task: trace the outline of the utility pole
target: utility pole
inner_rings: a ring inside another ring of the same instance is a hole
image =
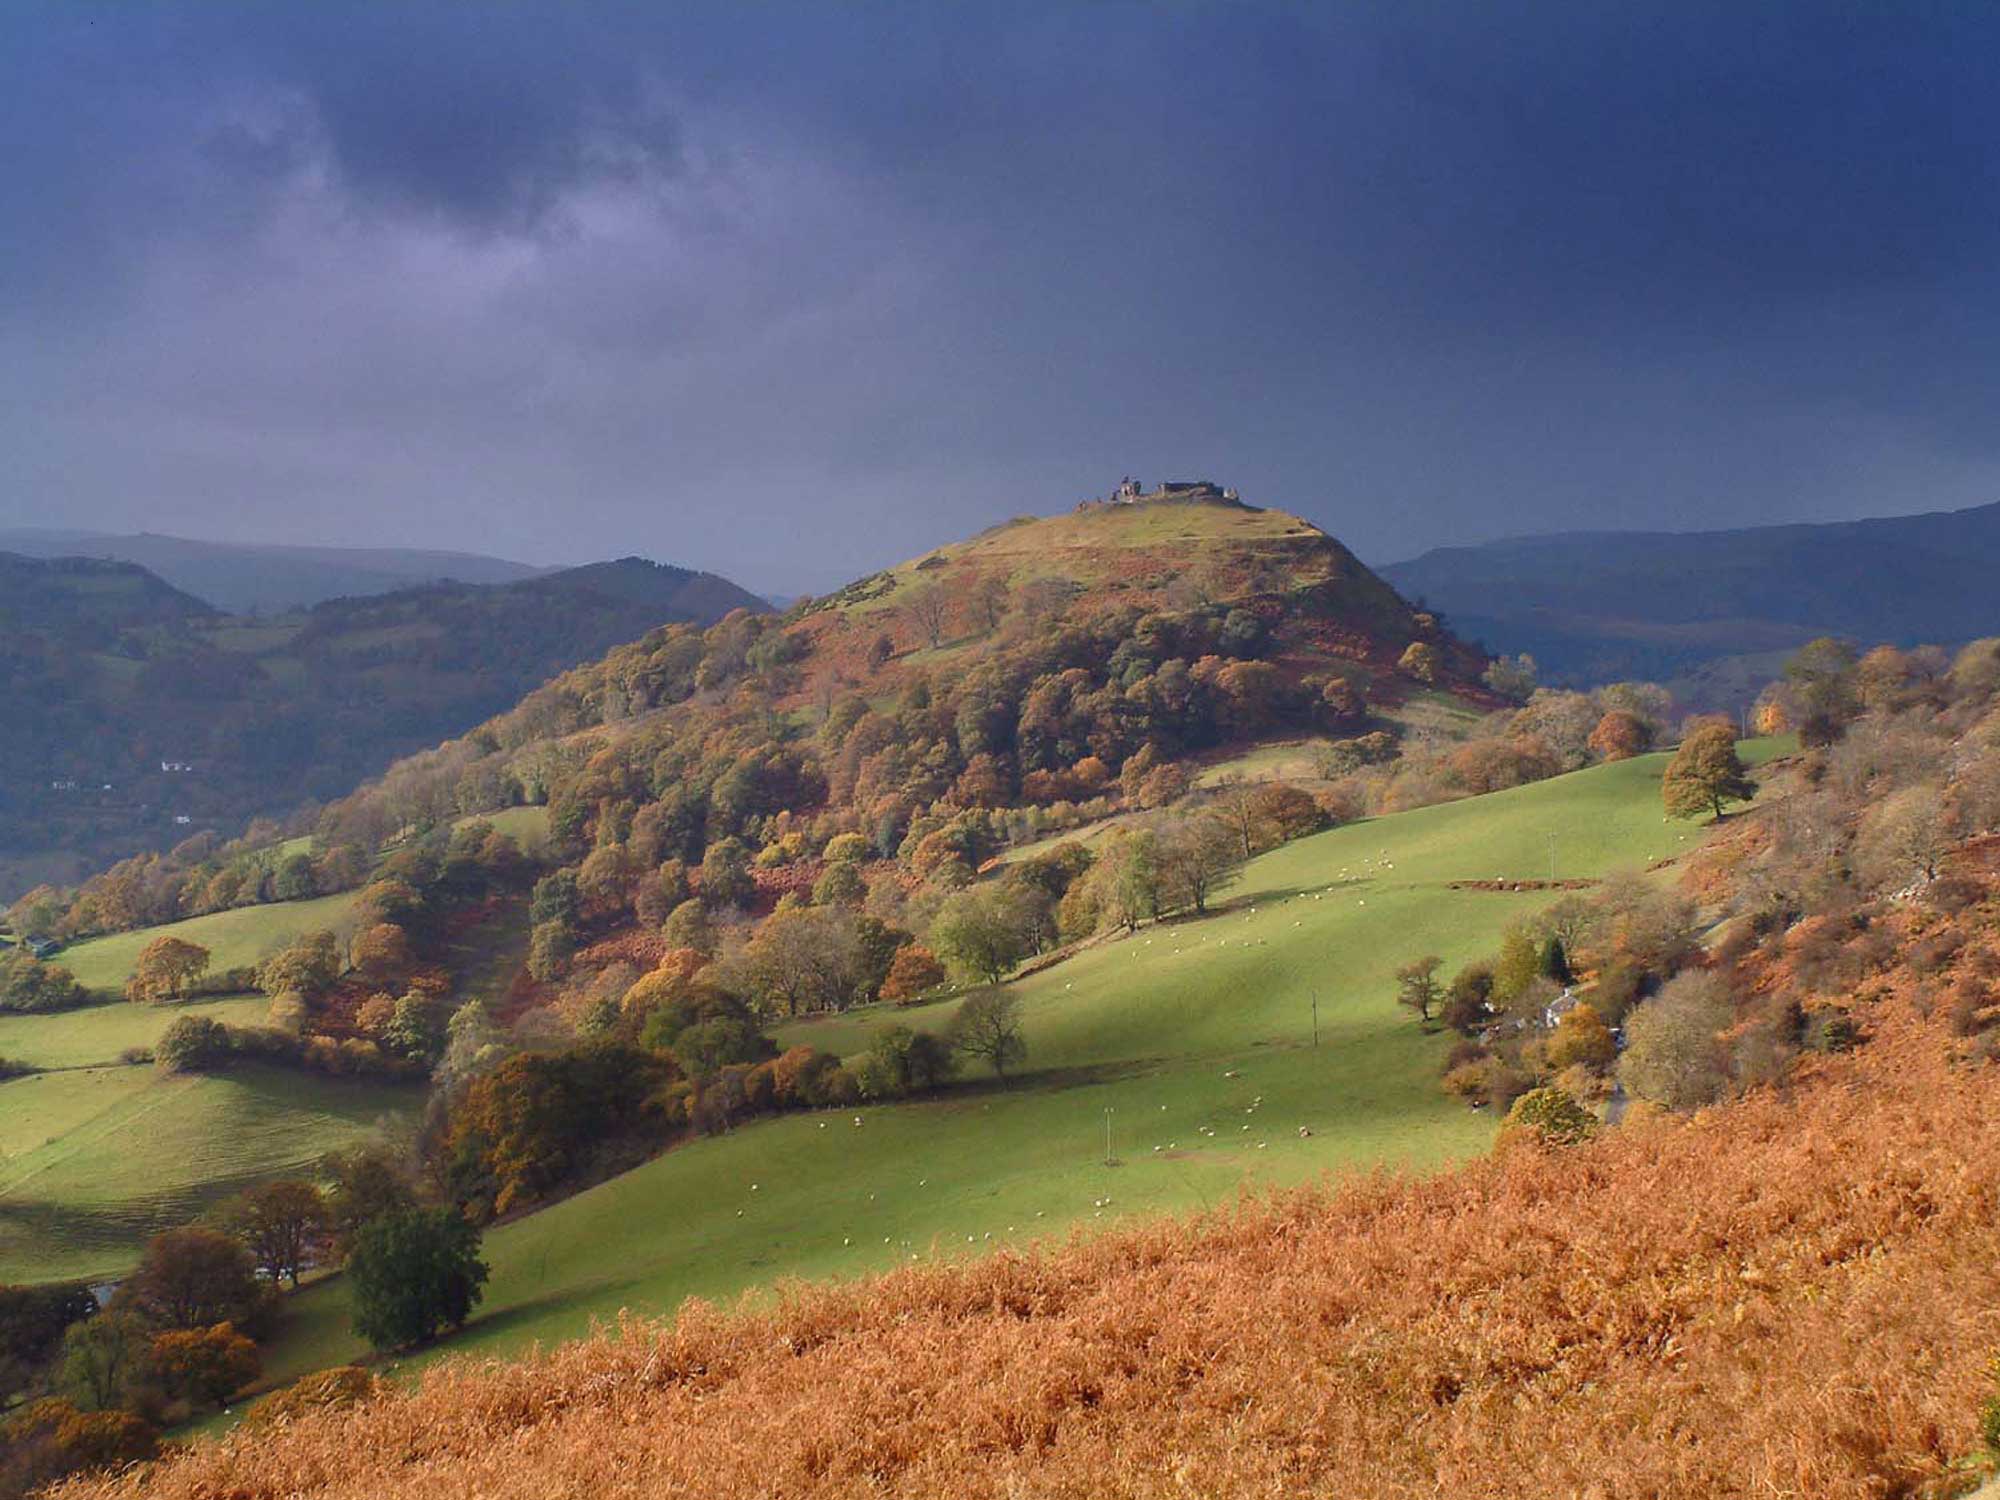
[[[1311,994],[1313,1048],[1317,1048],[1319,1044],[1319,1028],[1317,994],[1315,989]]]
[[[1109,1166],[1113,1164],[1111,1136],[1111,1119],[1113,1112],[1113,1108],[1108,1106],[1104,1110],[1104,1122],[1105,1134],[1104,1157],[1105,1165]]]
[[[1551,885],[1555,885],[1557,866],[1556,848],[1557,834],[1551,830],[1547,835],[1549,847],[1550,867],[1549,881]]]

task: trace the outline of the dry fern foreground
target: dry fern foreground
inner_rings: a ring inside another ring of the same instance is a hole
[[[211,1500],[307,1497],[1002,1495],[1626,1496],[1920,1496],[1971,1446],[1987,1361],[2000,1336],[1999,1069],[1948,1061],[1942,1036],[1916,1021],[1879,1018],[1874,1042],[1851,1057],[1815,1061],[1790,1095],[1761,1094],[1685,1123],[1634,1124],[1597,1143],[1550,1155],[1526,1149],[1421,1182],[1376,1180],[1026,1256],[796,1292],[776,1312],[735,1316],[693,1307],[672,1328],[634,1325],[529,1362],[446,1365],[411,1396],[307,1418],[71,1493]]]

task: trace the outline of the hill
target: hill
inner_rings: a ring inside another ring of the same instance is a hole
[[[1736,699],[1746,679],[1768,680],[1774,656],[1824,634],[1902,645],[1955,644],[1994,633],[2000,623],[1981,582],[2000,564],[2000,503],[1958,511],[1837,523],[1764,527],[1700,533],[1566,533],[1439,549],[1379,571],[1402,592],[1442,611],[1458,630],[1495,651],[1533,653],[1547,682],[1580,685],[1635,678],[1684,683],[1714,703]],[[1731,672],[1719,662],[1754,655],[1752,670]]]
[[[1991,1251],[1992,1204],[2000,1193],[2000,1019],[1983,976],[2000,964],[2000,901],[1989,838],[1962,845],[1921,898],[1896,893],[1723,939],[1638,1011],[1671,1010],[1694,988],[1740,987],[1736,1018],[1696,1041],[1733,1054],[1739,1094],[1678,1115],[1652,1106],[1611,1130],[1539,1137],[1519,1122],[1496,1154],[1428,1177],[1361,1176],[1053,1244],[1005,1248],[958,1264],[946,1253],[847,1284],[792,1287],[729,1312],[695,1303],[667,1322],[624,1316],[592,1337],[508,1363],[459,1359],[431,1369],[415,1394],[375,1385],[352,1410],[301,1411],[135,1473],[89,1483],[87,1496],[545,1494],[1072,1495],[1666,1496],[1805,1494],[1836,1500],[1960,1495],[1994,1460],[1980,1453],[1979,1409],[1993,1398],[2000,1280]],[[1722,909],[1749,917],[1796,854],[1797,818],[1780,803],[1773,816],[1742,819],[1693,864]],[[1753,1034],[1789,1007],[1844,1022],[1840,1042],[1790,1054],[1775,1074]],[[802,1161],[796,1153],[758,1188],[790,1196],[840,1172],[879,1117]],[[775,1236],[839,1233],[736,1177],[716,1182]],[[1877,810],[1838,784],[1868,754],[1786,782],[1789,796],[1853,801],[1865,850]],[[1121,1198],[1149,1158],[1082,1169],[1073,1191]],[[632,1242],[613,1242],[592,1292],[609,1305]],[[559,1256],[582,1237],[551,1215],[543,1252]],[[708,1269],[710,1241],[693,1240],[683,1258],[694,1276]],[[990,1205],[974,1193],[952,1207],[968,1223]],[[1852,825],[1814,822],[1820,841]],[[534,1276],[500,1254],[501,1275]]]
[[[408,549],[311,547],[217,542],[146,533],[121,535],[75,530],[0,528],[0,549],[41,558],[81,556],[136,564],[222,611],[233,613],[285,613],[339,597],[384,593],[430,583],[500,584],[531,578],[551,570],[468,553]]]
[[[254,619],[223,614],[132,564],[0,555],[0,683],[23,708],[0,726],[0,899],[11,899],[39,880],[68,880],[130,853],[166,848],[204,832],[235,836],[253,816],[282,815],[313,801],[341,795],[400,755],[463,732],[552,675],[669,620],[710,622],[735,609],[762,609],[757,599],[718,577],[631,558],[499,585],[433,584],[365,597],[334,599],[295,613]]]
[[[151,627],[173,630],[213,619],[219,612],[203,601],[173,587],[140,566],[72,557],[52,562],[0,551],[0,630],[12,638],[47,631],[79,644],[111,645],[123,632]]]

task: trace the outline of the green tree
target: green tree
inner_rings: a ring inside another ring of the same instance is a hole
[[[689,899],[674,907],[668,916],[662,930],[662,935],[671,949],[688,948],[704,954],[712,954],[715,947],[714,933],[705,909],[699,900]]]
[[[1499,953],[1491,973],[1490,997],[1494,1004],[1503,1009],[1512,1005],[1541,975],[1540,955],[1532,938],[1521,928],[1511,928],[1503,934]]]
[[[1525,1136],[1545,1145],[1559,1146],[1576,1144],[1588,1138],[1597,1128],[1597,1118],[1565,1090],[1555,1087],[1540,1087],[1522,1094],[1511,1107],[1503,1124],[1503,1137]]]
[[[996,984],[1031,950],[1038,917],[1032,898],[1018,886],[1004,881],[969,887],[948,897],[931,924],[931,944],[938,953],[991,984]]]
[[[1857,656],[1852,644],[1825,636],[1803,645],[1785,664],[1785,676],[1794,704],[1801,741],[1805,746],[1824,746],[1838,738],[1857,711],[1855,672]]]
[[[384,1146],[362,1145],[328,1155],[319,1167],[329,1184],[326,1194],[327,1221],[344,1255],[362,1228],[370,1222],[389,1213],[416,1207],[416,1191],[398,1161]]]
[[[24,948],[16,947],[0,953],[0,1013],[45,1013],[81,1005],[88,996],[68,969],[37,959]]]
[[[155,1061],[162,1070],[171,1073],[205,1072],[225,1068],[233,1058],[233,1042],[228,1026],[212,1017],[199,1015],[182,1015],[169,1023],[154,1046]]]
[[[1011,992],[995,986],[973,992],[962,1003],[949,1024],[946,1037],[955,1051],[990,1064],[997,1077],[1004,1079],[1007,1069],[1025,1060],[1026,1046],[1022,1031],[1018,998]]]
[[[396,1349],[430,1341],[441,1329],[462,1327],[481,1297],[490,1269],[479,1257],[480,1233],[460,1215],[444,1209],[402,1209],[371,1220],[358,1234],[347,1265],[355,1331],[378,1350]]]
[[[63,1390],[89,1409],[108,1410],[124,1404],[130,1388],[142,1373],[151,1333],[144,1320],[131,1312],[115,1311],[93,1315],[69,1325],[62,1338],[59,1382]]]
[[[341,972],[339,945],[333,931],[316,931],[301,936],[285,948],[262,963],[257,969],[257,987],[265,994],[273,997],[290,992],[312,999],[324,994],[333,987]]]
[[[812,887],[813,903],[823,906],[834,906],[859,909],[866,898],[867,888],[855,865],[850,862],[830,863]]]
[[[747,905],[754,898],[755,884],[751,874],[749,855],[741,840],[729,836],[710,845],[704,855],[701,866],[700,897],[705,907],[712,911]]]
[[[1733,730],[1724,722],[1710,722],[1699,727],[1682,743],[1662,777],[1664,807],[1670,816],[1693,817],[1710,810],[1719,820],[1727,802],[1750,800],[1756,791],[1738,754]]]

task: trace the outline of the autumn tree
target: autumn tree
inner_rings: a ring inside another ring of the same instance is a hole
[[[1423,1027],[1429,1028],[1433,1013],[1444,999],[1444,988],[1437,977],[1443,960],[1436,956],[1425,956],[1402,966],[1396,971],[1397,1003],[1415,1013]]]
[[[1598,1069],[1609,1066],[1617,1058],[1617,1047],[1611,1031],[1591,1005],[1581,1002],[1561,1016],[1547,1046],[1546,1057],[1550,1067],[1559,1070],[1578,1064]]]
[[[1632,758],[1647,749],[1649,737],[1647,726],[1635,714],[1622,710],[1612,710],[1602,716],[1589,736],[1588,747],[1599,759],[1609,762]]]
[[[1010,596],[1007,580],[996,574],[987,574],[972,588],[971,601],[984,628],[989,632],[996,630],[1007,612]]]
[[[263,1368],[255,1343],[226,1321],[206,1328],[167,1330],[152,1337],[149,1352],[149,1365],[170,1394],[220,1407],[234,1393],[257,1378]]]
[[[264,1184],[245,1191],[224,1209],[223,1222],[252,1254],[259,1269],[274,1282],[286,1277],[296,1289],[301,1271],[328,1226],[329,1205],[316,1185],[301,1180],[287,1179]]]
[[[193,984],[207,971],[211,955],[207,948],[163,933],[146,945],[140,954],[126,987],[127,999],[142,1003],[162,1003],[184,998]]]
[[[1952,820],[1944,797],[1934,785],[1918,784],[1902,788],[1869,810],[1863,820],[1855,852],[1856,865],[1878,889],[1934,880],[1954,841]]]
[[[880,991],[881,998],[897,1002],[912,1000],[943,984],[947,977],[944,967],[930,949],[915,943],[909,943],[898,949]]]
[[[254,1257],[236,1239],[217,1230],[189,1226],[156,1234],[148,1243],[139,1264],[118,1290],[115,1304],[136,1312],[158,1327],[185,1329],[202,1328],[226,1321],[240,1323],[251,1320],[264,1299],[256,1278]]]
[[[1495,658],[1482,674],[1482,682],[1498,696],[1517,702],[1524,702],[1534,693],[1537,683],[1537,664],[1531,655],[1523,653],[1515,657],[1501,656]]]
[[[952,1017],[946,1036],[955,1051],[987,1063],[1003,1081],[1007,1070],[1027,1057],[1017,997],[1011,992],[994,985],[970,994]]]
[[[1727,802],[1750,800],[1757,790],[1738,754],[1734,732],[1726,722],[1706,722],[1684,740],[1661,778],[1665,809],[1670,816],[1694,817],[1711,810],[1719,820]]]
[[[860,947],[852,915],[840,909],[818,907],[776,911],[758,925],[749,942],[722,965],[726,985],[768,1009],[792,1016],[819,1011],[843,1009],[855,999],[862,968]]]
[[[417,961],[408,936],[403,927],[384,921],[368,927],[355,935],[349,946],[350,963],[355,972],[365,981],[374,985],[394,983],[406,976]]]
[[[1168,821],[1156,830],[1154,861],[1160,877],[1159,897],[1164,906],[1191,908],[1196,914],[1206,914],[1210,896],[1243,862],[1236,828],[1209,814],[1201,813]]]
[[[1732,1023],[1735,1015],[1723,980],[1712,971],[1691,971],[1672,979],[1655,998],[1640,1005],[1626,1018],[1627,1046],[1619,1060],[1618,1077],[1630,1094],[1676,1110],[1696,1108],[1719,1099],[1728,1082],[1720,1033]]]
[[[1435,683],[1442,665],[1442,659],[1436,647],[1429,642],[1417,641],[1411,643],[1402,653],[1398,662],[1398,670],[1417,681],[1428,684]]]

